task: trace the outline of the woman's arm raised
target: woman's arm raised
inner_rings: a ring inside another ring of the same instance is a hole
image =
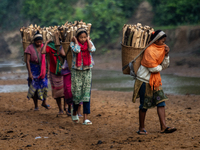
[[[44,54],[46,53],[46,48],[48,43],[52,41],[50,40],[46,41],[46,42],[42,48],[41,53]]]

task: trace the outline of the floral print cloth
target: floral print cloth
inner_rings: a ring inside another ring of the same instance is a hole
[[[161,86],[160,85],[159,90],[151,90],[151,85],[150,87],[149,83],[144,83],[146,84],[145,95],[143,107],[143,109],[153,108],[154,107],[160,103],[165,101],[169,99],[167,97],[164,93]],[[139,94],[138,93],[142,84],[143,84],[143,82],[137,79],[136,79],[134,87],[134,89],[132,101],[135,103],[137,97],[138,98],[139,98]]]
[[[80,70],[72,69],[71,72],[71,83],[72,81],[71,89],[73,97],[73,100],[75,104],[79,104],[81,102],[89,102],[90,98],[91,85],[92,75],[91,69],[86,70],[82,71]]]
[[[27,79],[28,80],[28,84],[29,88],[27,97],[28,99],[33,98],[34,95],[37,94],[37,98],[40,100],[46,100],[47,96],[48,87],[48,83],[47,74],[45,75],[44,79],[38,78],[40,74],[40,65],[38,64],[30,63],[31,71],[31,72],[33,76],[33,80]]]

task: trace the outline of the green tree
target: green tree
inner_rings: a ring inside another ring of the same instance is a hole
[[[74,20],[72,19],[74,15],[75,9],[72,7],[74,3],[76,3],[77,0],[72,0],[74,1],[68,0],[47,0],[49,1],[43,0],[27,0],[29,1],[24,1],[24,3],[22,11],[26,18],[30,20],[30,21],[38,24],[42,26],[48,26],[59,25],[63,24],[68,20]]]
[[[141,0],[130,1],[128,0],[106,0],[98,1],[88,0],[82,1],[82,6],[77,5],[78,0],[47,0],[49,1],[41,0],[30,0],[28,1],[24,1],[24,6],[22,10],[23,14],[25,15],[27,19],[31,20],[32,23],[36,23],[42,26],[57,25],[61,25],[68,21],[82,20],[88,23],[92,23],[92,28],[91,37],[99,47],[100,46],[107,43],[113,42],[118,35],[121,29],[127,18],[128,18],[132,15],[134,10],[137,6]]]
[[[119,35],[117,35],[122,27],[124,22],[125,22],[125,16],[123,16],[123,10],[119,7],[123,5],[122,4],[120,1],[116,2],[115,0],[106,0],[102,1],[95,1],[91,4],[90,5],[88,4],[86,5],[84,10],[83,11],[85,15],[84,20],[87,22],[91,22],[92,24],[92,38],[95,40],[101,41],[100,44],[104,44],[110,42],[112,42],[113,39],[118,36]]]
[[[21,13],[20,12],[20,8],[22,7],[23,1],[24,0],[9,0],[11,1],[6,0],[2,0],[0,4],[0,18],[1,22],[0,26],[0,30],[8,30],[8,29],[10,30],[16,28],[18,28],[23,21],[24,21]]]
[[[200,23],[200,10],[200,5],[199,0],[166,0],[168,1],[162,0],[149,0],[151,3],[152,4],[154,13],[155,13],[154,22],[156,25],[160,25],[164,26],[168,25],[172,25],[191,24],[196,24]]]

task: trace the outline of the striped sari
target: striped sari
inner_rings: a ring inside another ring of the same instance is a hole
[[[55,74],[50,72],[50,79],[52,90],[52,96],[54,99],[64,97],[64,91],[63,80],[63,76],[61,75],[55,75]]]

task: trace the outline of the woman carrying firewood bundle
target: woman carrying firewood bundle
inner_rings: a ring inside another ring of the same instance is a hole
[[[39,110],[38,103],[38,99],[43,101],[41,106],[46,107],[44,108],[48,109],[51,107],[46,102],[48,87],[48,83],[46,71],[45,55],[42,55],[41,53],[41,49],[43,45],[42,43],[43,41],[42,35],[37,31],[33,38],[34,38],[34,43],[29,45],[26,49],[25,51],[26,57],[26,64],[28,72],[28,84],[29,88],[27,97],[30,99],[31,98],[33,98],[34,103],[35,107],[34,110]],[[43,65],[41,65],[42,61],[41,63],[42,57],[44,61]]]
[[[64,110],[68,113],[67,103],[68,105],[72,104],[72,98],[67,99],[70,101],[66,101],[64,98],[64,89],[63,76],[61,70],[62,70],[61,65],[61,56],[65,56],[65,52],[63,48],[64,47],[59,46],[58,50],[54,42],[50,40],[48,40],[45,44],[43,48],[42,49],[42,53],[45,54],[45,53],[49,54],[49,58],[50,70],[49,76],[51,84],[52,90],[52,96],[56,101],[59,109],[59,113],[57,114],[61,115],[64,114],[61,101],[62,97],[64,100]],[[66,75],[68,73],[67,71]]]
[[[165,101],[168,99],[164,93],[161,86],[162,85],[161,80],[160,72],[164,69],[166,69],[169,65],[169,58],[168,54],[170,49],[169,48],[165,43],[167,35],[163,32],[164,31],[158,30],[152,33],[150,42],[152,42],[152,43],[145,51],[142,58],[141,65],[138,70],[137,73],[136,81],[135,81],[133,97],[133,103],[139,94],[140,99],[139,114],[139,129],[137,133],[140,134],[146,135],[148,133],[146,132],[144,123],[147,109],[150,108],[157,106],[157,112],[159,117],[161,129],[161,133],[171,133],[177,130],[173,127],[168,127],[166,126],[165,117]]]
[[[73,106],[72,121],[76,123],[80,122],[79,121],[79,118],[77,113],[80,101],[81,102],[83,102],[83,124],[86,125],[91,125],[92,123],[91,121],[87,119],[88,114],[90,114],[90,104],[91,86],[92,74],[91,69],[93,66],[93,62],[91,52],[95,52],[97,50],[96,49],[90,39],[87,32],[84,28],[79,28],[76,33],[76,37],[75,35],[72,40],[73,42],[69,43],[72,50],[72,61],[71,78],[72,84],[71,88],[73,97]]]

